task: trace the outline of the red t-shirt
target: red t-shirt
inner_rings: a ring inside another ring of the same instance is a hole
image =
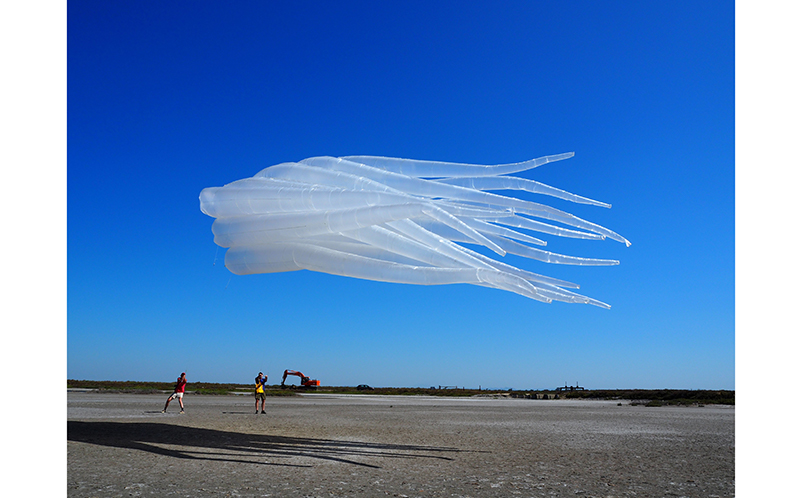
[[[185,390],[186,383],[187,383],[185,378],[178,378],[177,383],[175,388],[175,392],[179,392],[183,393]]]

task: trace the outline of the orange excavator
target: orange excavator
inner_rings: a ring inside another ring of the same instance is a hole
[[[320,381],[311,379],[300,372],[292,370],[285,370],[283,376],[281,384],[281,388],[286,388],[285,383],[287,376],[290,375],[297,376],[301,378],[301,387],[314,389],[320,386]],[[291,385],[290,387],[295,387]]]

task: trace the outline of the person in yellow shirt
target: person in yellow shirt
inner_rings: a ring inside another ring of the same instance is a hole
[[[264,387],[268,377],[261,372],[260,371],[258,375],[255,379],[255,395],[256,403],[255,401],[256,414],[260,413],[259,412],[259,403],[261,399],[261,413],[265,415],[265,405],[266,395],[264,391]]]

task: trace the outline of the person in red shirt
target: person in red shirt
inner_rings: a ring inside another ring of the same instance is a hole
[[[181,373],[180,377],[178,379],[175,387],[174,392],[167,400],[164,408],[161,413],[166,413],[168,406],[172,400],[177,398],[179,402],[180,408],[180,413],[184,414],[183,396],[185,388],[187,382],[185,373]]]

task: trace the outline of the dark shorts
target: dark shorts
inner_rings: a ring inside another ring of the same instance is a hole
[[[258,393],[260,392],[255,392],[255,396],[256,400],[265,400],[266,398],[266,396],[264,392]]]

